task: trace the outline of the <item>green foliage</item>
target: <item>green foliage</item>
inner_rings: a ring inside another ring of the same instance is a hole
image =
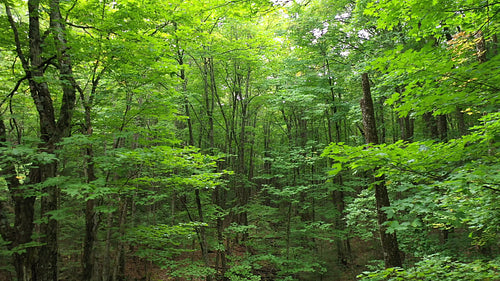
[[[498,113],[492,113],[481,119],[482,125],[474,127],[471,134],[445,143],[439,143],[428,141],[408,143],[399,141],[393,144],[369,145],[353,147],[342,144],[332,144],[325,149],[324,155],[332,158],[335,162],[331,173],[339,174],[349,169],[353,174],[361,174],[368,171],[377,170],[377,176],[383,176],[389,191],[399,195],[391,200],[391,206],[384,208],[388,219],[386,231],[398,233],[402,249],[416,256],[428,255],[438,251],[451,251],[460,247],[465,251],[466,245],[475,245],[481,247],[497,247],[499,229],[497,225],[499,214],[497,204],[499,197],[497,173],[491,173],[498,165],[496,158],[499,152],[497,143],[499,122]],[[363,239],[370,239],[376,228],[373,193],[365,189],[346,207],[347,225],[354,235]],[[450,236],[450,240],[443,244],[431,235],[434,230],[451,231],[455,228],[466,229],[469,237],[458,234]]]
[[[346,215],[345,219],[346,219],[347,226],[350,232],[350,236],[359,238],[363,240],[375,239],[377,237],[376,232],[378,228],[376,217],[375,202],[374,194],[371,190],[365,189],[351,202],[348,203],[345,211]]]
[[[260,276],[254,274],[255,269],[261,268],[261,265],[254,258],[250,258],[246,257],[242,258],[232,257],[233,261],[229,270],[225,273],[225,277],[229,278],[229,280],[234,281],[246,281],[244,280],[253,281],[257,281],[262,280]]]
[[[124,238],[131,246],[136,247],[135,254],[139,257],[149,260],[162,267],[165,267],[169,265],[172,258],[184,252],[191,251],[185,247],[192,242],[196,235],[195,228],[206,227],[206,225],[198,223],[185,223],[172,226],[161,224],[154,225],[140,226],[134,228],[128,229]]]
[[[153,266],[146,275],[163,269],[166,275],[158,278],[217,279],[242,280],[350,280],[369,259],[378,259],[377,225],[372,172],[383,181],[389,192],[391,206],[383,209],[388,219],[384,228],[397,234],[408,268],[365,272],[359,277],[368,280],[498,280],[498,241],[500,230],[499,97],[500,74],[497,37],[499,2],[476,0],[387,0],[243,1],[209,0],[111,1],[61,1],[60,5],[66,26],[66,36],[78,98],[74,109],[70,136],[58,142],[54,154],[43,151],[39,121],[22,65],[5,8],[0,18],[0,117],[6,125],[5,143],[0,144],[0,232],[4,235],[15,225],[16,195],[34,198],[35,226],[33,240],[8,251],[9,244],[0,239],[0,252],[6,258],[39,246],[39,224],[50,218],[59,221],[63,279],[77,279],[86,226],[93,223],[97,236],[92,245],[98,267],[94,271],[106,278],[121,268],[135,269],[128,256],[135,255],[138,262]],[[41,1],[40,16],[43,39],[43,76],[35,80],[46,83],[56,108],[62,104],[62,83],[57,75],[61,64],[54,56],[56,48],[49,20],[49,3]],[[359,101],[362,90],[358,74],[369,71],[380,145],[364,145]],[[27,2],[4,0],[13,13],[22,51],[31,62]],[[58,186],[60,207],[39,220],[46,188]],[[30,182],[30,169],[57,162],[56,174],[33,186]],[[439,122],[446,135],[440,142],[423,138]],[[21,187],[13,191],[5,171],[13,171]],[[407,128],[413,132],[412,142],[399,141]],[[222,269],[224,256],[228,264]]]
[[[365,272],[358,276],[359,280],[370,281],[385,280],[389,281],[404,280],[419,280],[423,281],[440,280],[450,281],[455,280],[497,280],[500,276],[500,261],[497,259],[488,261],[476,260],[470,262],[458,261],[450,257],[439,255],[425,256],[421,261],[417,262],[413,267],[407,269],[395,268],[391,268],[370,272]]]

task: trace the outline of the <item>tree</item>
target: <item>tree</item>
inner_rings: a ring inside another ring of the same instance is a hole
[[[378,176],[374,176],[374,183],[377,216],[381,241],[384,252],[384,260],[386,268],[402,266],[402,261],[395,232],[391,233],[387,233],[386,224],[387,220],[387,216],[384,209],[390,207],[390,203],[386,185],[385,187],[384,177]],[[379,142],[377,134],[374,111],[373,101],[372,101],[369,78],[367,73],[362,73],[362,80],[363,98],[361,99],[360,106],[362,111],[363,119],[364,134],[367,144],[378,144]],[[373,172],[376,174],[379,172],[375,169]]]
[[[49,7],[50,26],[48,30],[54,42],[49,43],[42,35],[39,1],[28,1],[27,5],[29,16],[28,38],[18,31],[20,23],[16,22],[12,14],[11,3],[5,3],[5,10],[12,30],[17,53],[24,71],[24,75],[19,81],[13,92],[13,95],[23,80],[27,80],[32,98],[37,110],[40,124],[39,129],[40,143],[38,147],[39,153],[50,155],[54,154],[57,144],[62,138],[69,135],[76,97],[76,82],[73,76],[72,64],[66,41],[65,27],[62,21],[59,1],[51,1]],[[41,190],[45,194],[41,199],[41,215],[45,221],[41,225],[41,246],[35,255],[35,248],[30,247],[24,252],[14,254],[14,262],[17,274],[18,280],[58,280],[57,264],[58,238],[58,224],[51,213],[57,210],[59,195],[58,187],[54,183],[42,184],[47,180],[56,176],[57,164],[54,158],[44,162],[37,163],[31,167],[28,175],[30,187],[35,191],[38,185],[43,184]],[[21,191],[15,177],[10,176],[9,186],[15,205],[15,225],[12,234],[3,233],[13,247],[21,246],[32,241],[35,196]],[[55,64],[59,73],[59,85],[62,89],[62,94],[58,117],[56,118],[52,97],[47,80],[46,67],[50,64]],[[53,44],[53,49],[47,53],[43,52],[43,44]],[[8,229],[8,222],[4,221],[4,228]]]
[[[3,1],[0,25],[0,129],[0,275],[8,280],[126,280],[131,279],[278,280],[349,280],[358,278],[369,280],[417,278],[425,271],[428,278],[470,278],[472,270],[482,278],[494,278],[498,270],[498,165],[498,4],[493,1],[423,0],[425,1],[225,1]]]

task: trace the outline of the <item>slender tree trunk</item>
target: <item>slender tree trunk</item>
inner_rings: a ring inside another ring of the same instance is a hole
[[[83,276],[82,280],[87,281],[91,281],[95,280],[95,245],[97,238],[97,218],[96,214],[94,210],[95,204],[95,199],[90,199],[86,201],[85,218],[85,233],[83,255],[82,261],[83,267]]]
[[[217,252],[216,268],[218,277],[217,276],[217,280],[226,280],[225,273],[227,269],[227,264],[226,253],[227,249],[224,248],[224,218],[219,215],[216,220],[217,228],[217,239],[219,246]],[[213,196],[215,200],[215,204],[222,210],[225,210],[225,206],[223,198],[223,194],[221,194],[221,187],[216,187],[214,191]]]
[[[439,139],[439,136],[437,123],[434,117],[431,112],[427,112],[422,115],[422,117],[425,125],[424,128],[424,136],[434,139]]]
[[[381,132],[380,141],[381,143],[385,143],[386,141],[386,131],[387,131],[386,127],[386,123],[384,113],[384,102],[385,98],[380,98],[378,103],[379,105],[380,111],[379,118],[381,126]]]
[[[95,211],[96,199],[91,198],[86,201],[85,212],[85,231],[82,262],[83,281],[93,281],[96,279],[95,254],[95,244],[97,239],[98,223],[97,213]],[[85,128],[83,133],[88,136],[93,135],[93,127],[91,117],[92,109],[95,96],[97,92],[97,87],[102,76],[105,71],[105,68],[98,73],[99,61],[97,61],[94,66],[94,71],[92,79],[92,87],[88,99],[85,98],[83,91],[80,92],[80,98],[84,108],[85,120]],[[87,184],[90,184],[97,179],[95,174],[94,157],[94,152],[92,144],[90,144],[85,150],[85,171]]]
[[[292,202],[288,202],[287,220],[286,223],[286,259],[289,259],[290,257],[291,238],[291,226],[292,208]]]
[[[83,274],[82,281],[91,281],[95,280],[95,245],[97,238],[97,232],[98,224],[97,215],[95,211],[95,207],[96,199],[87,199],[85,207],[85,231],[82,262],[83,268]],[[93,161],[93,151],[92,147],[86,148],[87,160],[86,168],[87,178],[87,182],[90,183],[96,180]]]
[[[333,105],[332,109],[333,113],[331,116],[332,118],[336,118],[336,113],[337,115],[338,110],[336,102],[334,87],[335,83],[334,79],[333,79],[330,67],[330,64],[328,59],[326,59],[326,65],[328,76],[328,81],[330,89],[331,101],[332,105]],[[339,122],[338,120],[333,123],[335,124],[336,140],[338,142],[340,142],[341,136],[341,132]],[[328,120],[328,125],[331,126],[330,124],[331,120]],[[341,98],[341,97],[339,92],[339,102]],[[331,132],[328,133],[331,135]]]
[[[461,136],[463,136],[467,134],[467,127],[465,121],[465,114],[463,113],[461,108],[457,108],[456,111],[457,124],[460,137]]]
[[[125,243],[123,240],[125,233],[127,215],[128,205],[128,198],[121,198],[119,212],[120,212],[119,219],[119,228],[120,240],[118,243],[117,264],[117,268],[116,281],[126,281],[125,270],[126,262],[125,247]]]
[[[107,227],[105,243],[105,252],[102,273],[102,281],[108,281],[112,280],[112,271],[111,269],[112,265],[111,260],[112,262],[111,245],[112,241],[113,217],[113,213],[109,212],[107,218]]]
[[[333,192],[334,201],[333,200],[338,213],[335,223],[335,229],[343,232],[346,228],[346,224],[344,218],[345,201],[344,200],[345,195],[343,191],[337,190]],[[336,239],[337,255],[337,259],[339,264],[346,266],[350,263],[351,259],[351,252],[350,241],[348,237],[340,237]],[[343,180],[341,175],[338,175],[335,180],[338,185],[341,186],[343,185]]]
[[[447,119],[446,115],[438,115],[437,117],[436,115],[437,121],[437,130],[439,138],[442,141],[446,141],[448,137]]]
[[[413,119],[410,118],[410,116],[406,116],[398,119],[400,128],[401,135],[401,139],[405,141],[411,141],[413,138],[414,131],[413,130],[414,126],[413,125]]]
[[[199,241],[202,254],[202,257],[205,264],[205,266],[210,267],[210,262],[208,254],[208,246],[205,226],[200,226],[199,229],[200,241]],[[204,223],[204,215],[202,206],[201,202],[200,193],[199,189],[195,189],[195,197],[197,208],[200,223]],[[212,276],[209,274],[206,278],[207,281],[212,281]]]
[[[368,75],[367,73],[362,73],[362,84],[363,96],[360,102],[361,112],[362,110],[363,128],[366,143],[371,144],[378,144],[379,142],[377,132],[375,116],[373,103]]]
[[[207,58],[207,74],[210,78],[209,86],[209,93],[207,93],[206,102],[206,108],[208,120],[208,136],[209,150],[212,151],[215,147],[214,119],[214,113],[215,95],[217,94],[217,90],[215,82],[215,75],[213,62],[213,58]]]
[[[495,57],[498,53],[498,50],[499,46],[497,33],[494,33],[492,36],[492,53]]]
[[[389,196],[385,184],[384,176],[374,178],[375,184],[375,193],[377,217],[381,242],[384,254],[385,268],[394,267],[402,267],[402,263],[396,233],[387,233],[384,223],[388,221],[386,213],[383,209],[390,206]],[[362,73],[362,81],[363,97],[360,104],[362,112],[363,122],[366,141],[367,144],[378,144],[378,140],[375,119],[374,110],[369,81],[367,73]]]
[[[176,37],[176,46],[178,46],[176,53],[176,59],[180,67],[179,73],[179,77],[182,82],[182,91],[184,102],[184,110],[187,118],[188,132],[188,143],[190,146],[194,146],[194,140],[193,129],[189,106],[189,101],[187,95],[187,78],[185,74],[184,63],[184,51],[181,49],[179,40]],[[178,28],[178,25],[175,21],[173,24],[176,32]]]

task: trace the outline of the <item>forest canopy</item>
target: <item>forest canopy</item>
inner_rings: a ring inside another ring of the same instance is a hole
[[[0,0],[0,281],[47,281],[204,280],[208,281],[277,280],[500,280],[500,59],[499,52],[500,2],[493,0],[158,0]]]

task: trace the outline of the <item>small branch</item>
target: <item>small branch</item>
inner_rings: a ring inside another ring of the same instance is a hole
[[[27,59],[26,59],[22,50],[21,43],[19,36],[19,33],[15,22],[12,15],[10,7],[6,4],[5,3],[5,8],[8,19],[9,22],[11,27],[14,34],[14,38],[15,42],[17,55],[18,55],[21,61],[23,67],[26,72],[30,71],[29,70],[29,65]]]
[[[16,92],[20,86],[22,82],[28,78],[28,76],[26,75],[17,81],[15,87],[11,91],[0,103],[0,108],[7,100],[8,99],[13,97],[13,96]]]
[[[76,28],[80,28],[81,29],[92,38],[94,38],[92,34],[91,33],[86,30],[88,29],[95,29],[99,31],[101,30],[94,28],[96,27],[90,26],[85,26],[74,24],[70,22],[66,21],[66,25]]]
[[[463,12],[478,10],[479,10],[492,6],[499,4],[500,4],[500,2],[495,2],[491,3],[476,7],[462,8],[464,9],[454,10],[445,10],[444,12],[452,13]]]
[[[81,25],[74,24],[70,22],[66,21],[66,24],[69,26],[82,29],[94,29],[99,30],[94,27],[93,26]]]
[[[500,189],[497,189],[489,186],[485,184],[481,187],[483,187],[486,188],[495,192],[500,192]]]
[[[500,12],[500,10],[498,10],[495,14],[487,19],[479,28],[474,34],[475,37],[483,28],[485,26],[490,23],[493,18],[497,16]]]
[[[75,8],[77,3],[78,3],[78,0],[77,0],[75,1],[74,1],[73,5],[69,8],[67,12],[65,17],[65,21],[67,22],[70,12]]]

